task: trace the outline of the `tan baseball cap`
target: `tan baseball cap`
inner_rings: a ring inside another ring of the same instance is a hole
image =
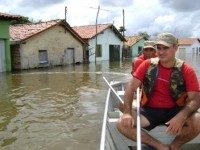
[[[145,40],[143,49],[150,48],[151,48],[155,49],[155,45],[156,45],[155,41],[146,41]]]
[[[162,33],[158,35],[156,41],[156,45],[160,44],[165,46],[170,47],[175,44],[176,46],[178,44],[178,40],[173,34],[169,33]]]

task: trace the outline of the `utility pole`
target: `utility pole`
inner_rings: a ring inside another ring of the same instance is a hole
[[[95,44],[95,62],[96,64],[96,59],[97,45],[97,24],[99,12],[101,10],[106,11],[110,11],[111,10],[101,9],[100,10],[100,6],[97,7],[99,8],[90,7],[88,8],[94,9],[98,9],[96,19],[96,31]]]
[[[65,22],[67,22],[67,6],[65,6]]]
[[[96,19],[96,32],[95,45],[95,62],[96,64],[96,59],[97,45],[97,26],[98,16],[100,8],[100,6],[98,6],[98,9]]]
[[[124,13],[124,9],[122,10],[123,12],[123,29],[124,27],[123,33],[123,37],[126,35],[124,34],[125,28],[125,24]]]
[[[124,13],[124,9],[122,10],[123,14],[123,32],[122,32],[124,39],[125,37],[125,32],[124,34],[125,30],[125,24]],[[125,42],[123,41],[122,54],[122,61],[125,57]]]

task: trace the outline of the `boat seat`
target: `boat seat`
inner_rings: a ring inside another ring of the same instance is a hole
[[[119,132],[116,126],[117,122],[119,118],[122,114],[118,108],[114,108],[116,109],[112,112],[109,112],[108,115],[108,122],[110,125],[110,130],[112,131],[111,133],[113,134],[114,140],[116,140],[119,145],[124,143],[124,146],[136,147],[137,145],[137,143],[127,138]],[[175,137],[167,134],[165,133],[166,127],[161,125],[150,131],[148,133],[152,136],[160,141],[164,144],[168,144],[172,142]],[[190,146],[195,144],[196,145],[200,146],[200,133],[197,137],[185,144],[183,147],[187,147],[188,146],[184,146],[190,144]],[[145,147],[144,143],[142,146]]]

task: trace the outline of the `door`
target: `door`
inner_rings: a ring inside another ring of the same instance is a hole
[[[116,61],[120,60],[120,45],[110,45],[109,48],[109,60],[112,61]]]
[[[66,63],[69,64],[74,64],[75,63],[74,52],[74,48],[69,48],[66,50],[65,51]]]
[[[3,40],[0,40],[0,72],[5,72],[6,71],[6,67],[5,54],[5,44]]]

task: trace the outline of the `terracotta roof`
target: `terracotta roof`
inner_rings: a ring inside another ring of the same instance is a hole
[[[185,39],[181,38],[179,39],[178,40],[178,44],[181,45],[191,45],[197,41],[198,40],[200,39],[196,38],[183,38]]]
[[[143,36],[126,36],[125,38],[127,42],[125,42],[125,45],[130,46],[130,47],[142,39],[143,39]]]
[[[0,11],[0,20],[12,20],[19,19],[23,16],[17,15],[12,15],[4,13],[1,13]]]
[[[90,39],[95,37],[95,36],[101,33],[106,30],[106,29],[111,28],[114,32],[115,33],[123,40],[125,40],[125,39],[119,31],[115,28],[113,24],[98,24],[97,27],[97,34],[96,33],[96,25],[79,26],[77,26],[71,27],[84,39]]]
[[[63,20],[54,20],[52,21],[37,23],[19,24],[14,25],[10,25],[9,30],[10,28],[10,36],[11,40],[16,41],[20,41],[25,40],[49,28],[51,28],[51,27],[56,25],[62,21]]]
[[[85,43],[81,37],[71,28],[69,24],[62,19],[56,19],[58,20],[53,20],[45,22],[35,23],[21,24],[11,25],[9,26],[10,36],[10,40],[13,41],[23,41],[36,35],[44,31],[57,25],[63,25],[71,34],[77,38],[83,43]]]

